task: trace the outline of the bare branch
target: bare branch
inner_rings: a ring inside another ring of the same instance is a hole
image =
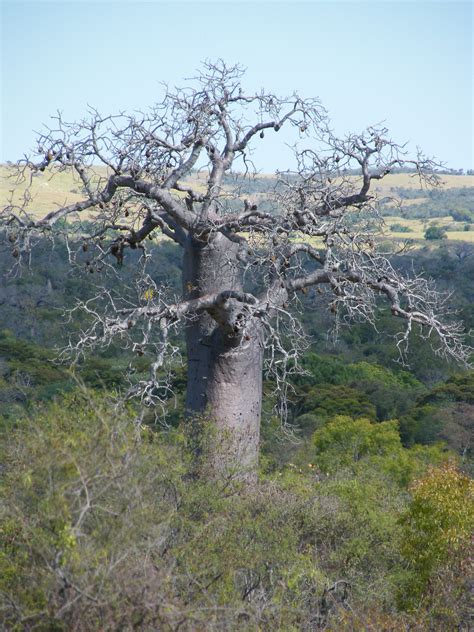
[[[298,318],[298,293],[325,286],[330,308],[339,320],[363,320],[375,324],[381,298],[407,326],[396,341],[403,356],[413,328],[431,340],[436,353],[467,364],[472,350],[464,344],[463,329],[449,309],[449,301],[421,276],[406,277],[395,270],[377,238],[384,233],[377,184],[396,169],[407,169],[425,186],[438,186],[437,162],[418,153],[412,158],[405,145],[394,143],[383,125],[371,126],[361,133],[337,138],[319,101],[294,95],[283,98],[271,93],[245,93],[241,85],[243,69],[220,61],[205,63],[199,73],[182,88],[165,88],[163,99],[145,112],[102,116],[92,107],[84,120],[70,124],[58,112],[51,127],[39,135],[36,152],[15,165],[15,184],[9,204],[1,211],[0,221],[9,237],[15,266],[25,253],[29,256],[37,237],[45,233],[52,240],[58,232],[67,235],[70,260],[74,261],[74,248],[95,246],[95,258],[88,263],[91,272],[105,267],[112,256],[120,264],[128,249],[140,248],[147,261],[146,240],[158,231],[184,248],[182,297],[173,296],[144,275],[133,300],[104,290],[97,299],[78,306],[90,317],[91,325],[68,350],[79,354],[96,345],[108,346],[114,338],[137,354],[153,351],[149,381],[131,382],[129,394],[141,396],[145,403],[166,401],[171,383],[164,376],[166,363],[180,355],[172,336],[179,325],[185,329],[188,358],[188,408],[199,415],[210,409],[232,429],[242,428],[233,452],[240,455],[245,437],[256,437],[261,399],[261,369],[266,346],[266,365],[280,393],[285,393],[288,371],[298,367],[297,356],[307,343]],[[277,132],[285,125],[296,133],[295,170],[278,173],[277,182],[264,192],[253,190],[252,149],[270,130]],[[40,216],[33,197],[35,178],[61,174],[71,172],[83,198],[66,199]],[[245,174],[234,173],[243,162]]]

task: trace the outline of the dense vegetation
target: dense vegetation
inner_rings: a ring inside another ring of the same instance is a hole
[[[87,271],[87,252],[81,253],[80,268],[70,271],[65,245],[44,243],[37,248],[34,268],[18,277],[5,277],[0,288],[0,409],[3,436],[0,583],[2,625],[13,630],[159,629],[164,630],[467,630],[469,626],[469,539],[474,526],[471,440],[474,423],[474,373],[436,361],[425,342],[413,338],[409,367],[400,367],[392,337],[396,323],[382,311],[377,335],[365,322],[341,330],[336,345],[326,335],[334,316],[323,309],[324,295],[304,296],[303,317],[313,344],[301,361],[307,372],[292,377],[287,428],[272,415],[272,384],[266,382],[260,483],[250,491],[229,480],[216,486],[195,475],[193,439],[182,419],[183,368],[177,364],[173,379],[177,393],[165,415],[150,412],[135,423],[137,408],[117,404],[115,396],[146,371],[147,356],[133,356],[115,346],[79,361],[73,371],[55,361],[57,351],[83,322],[80,312],[69,322],[60,315],[77,300],[94,296],[96,278]],[[453,292],[452,301],[469,328],[474,326],[474,246],[444,242],[398,257],[395,264],[403,270],[421,270],[435,278],[439,287]],[[180,260],[171,243],[155,244],[149,275],[178,287]],[[105,282],[125,288],[132,284],[137,255],[133,251]],[[8,245],[0,253],[0,264],[6,269],[12,260]]]
[[[472,483],[441,446],[402,448],[396,422],[373,423],[367,419],[337,416],[316,432],[304,448],[306,463],[292,464],[271,473],[264,466],[258,487],[243,490],[229,481],[212,485],[194,477],[188,438],[182,428],[162,433],[129,423],[130,415],[100,397],[79,392],[16,422],[3,454],[5,470],[2,493],[6,500],[2,514],[1,591],[7,597],[2,615],[9,629],[183,629],[353,630],[456,629],[468,620],[466,551],[474,518],[471,501]]]

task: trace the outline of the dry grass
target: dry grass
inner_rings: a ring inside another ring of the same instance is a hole
[[[424,235],[426,230],[429,226],[436,225],[447,229],[449,226],[455,230],[449,230],[446,234],[448,240],[459,241],[474,243],[474,231],[464,231],[465,222],[454,222],[451,216],[444,216],[444,217],[424,219],[409,219],[401,217],[389,217],[385,218],[386,226],[386,236],[401,240],[424,239]],[[390,225],[399,224],[410,228],[410,233],[400,232],[390,230]]]
[[[376,183],[375,190],[385,195],[392,193],[394,188],[418,189],[423,188],[418,177],[414,174],[408,174],[402,173],[400,174],[390,174],[380,181]],[[474,175],[441,175],[442,186],[445,188],[451,188],[474,187]],[[416,200],[410,200],[412,204]]]
[[[474,243],[474,231],[451,231],[446,234],[449,240],[469,242],[470,243]]]
[[[22,206],[27,189],[31,199],[28,205],[29,212],[35,217],[40,217],[57,208],[75,203],[85,198],[82,192],[83,185],[78,176],[70,172],[38,172],[29,179],[18,183],[12,169],[5,165],[0,165],[0,209],[11,203]],[[186,183],[192,185],[200,194],[206,191],[204,174],[197,174],[191,179],[187,179]],[[99,179],[107,177],[106,168],[96,167],[94,171]],[[87,213],[82,217],[90,217]],[[178,193],[179,198],[183,195]]]
[[[31,188],[29,180],[17,184],[8,167],[1,166],[0,171],[0,203],[2,207],[10,203],[22,205],[25,193],[29,187],[31,198],[29,207],[32,213],[37,216],[55,209],[59,206],[75,203],[84,198],[81,192],[82,185],[69,174],[65,173],[55,173],[54,176],[43,174],[35,175],[31,180]]]
[[[57,173],[40,173],[32,177],[30,191],[32,198],[28,208],[33,215],[38,217],[61,206],[71,204],[83,199],[82,184],[79,179],[69,172]],[[463,231],[463,223],[453,221],[451,217],[438,218],[434,220],[425,221],[398,217],[391,217],[386,219],[387,227],[396,223],[409,226],[413,232],[407,233],[398,233],[387,230],[387,236],[399,239],[423,239],[426,227],[434,222],[440,226],[455,225],[460,230],[450,231],[447,235],[449,240],[458,240],[474,242],[474,231]],[[0,169],[0,207],[4,207],[12,201],[17,204],[21,204],[29,182],[18,183],[11,177],[12,171],[10,167],[3,165]],[[393,189],[398,187],[409,188],[420,188],[420,183],[417,177],[409,174],[392,174],[376,185],[376,189],[380,195],[389,195],[394,193]],[[442,177],[444,185],[448,188],[474,187],[474,176],[447,175]],[[206,174],[198,173],[186,181],[200,192],[204,192]],[[426,202],[426,198],[417,198],[403,202],[406,209],[411,205]],[[105,168],[96,168],[97,177],[105,177],[107,174]],[[263,174],[259,177],[267,178],[272,176]]]

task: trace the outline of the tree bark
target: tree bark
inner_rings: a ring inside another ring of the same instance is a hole
[[[187,355],[188,363],[186,409],[189,421],[198,434],[207,428],[205,449],[200,450],[200,466],[204,465],[212,475],[223,477],[231,476],[249,483],[256,480],[257,472],[260,428],[262,389],[263,338],[261,323],[252,317],[243,331],[237,326],[243,316],[243,305],[230,300],[223,311],[217,314],[204,313],[187,324],[186,333]],[[228,290],[243,291],[242,267],[238,259],[238,246],[218,233],[210,242],[202,243],[190,236],[185,247],[183,266],[184,295],[187,299]]]

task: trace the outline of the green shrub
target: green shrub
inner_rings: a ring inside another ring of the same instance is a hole
[[[413,232],[411,228],[408,225],[397,223],[390,225],[390,230],[393,232],[408,233]]]
[[[439,240],[447,238],[446,232],[444,228],[437,226],[431,226],[426,229],[424,236],[426,240]]]
[[[323,385],[310,389],[307,393],[304,399],[303,408],[303,412],[309,412],[321,417],[330,418],[336,415],[349,415],[353,417],[367,417],[375,419],[376,411],[374,406],[364,394],[351,387],[335,385]]]
[[[0,567],[1,625],[8,630],[163,630],[282,630],[345,630],[356,612],[359,629],[368,629],[370,621],[393,621],[410,625],[429,614],[405,615],[396,611],[396,599],[411,578],[403,546],[406,525],[399,519],[408,509],[407,481],[444,456],[437,448],[402,449],[395,422],[373,423],[365,419],[336,418],[318,430],[309,446],[314,462],[290,464],[283,470],[274,469],[251,489],[230,479],[220,481],[196,478],[188,432],[181,428],[158,433],[135,422],[133,411],[95,393],[76,392],[17,421],[3,437],[0,521]]]
[[[409,450],[402,446],[397,421],[390,421],[375,423],[365,418],[355,419],[345,416],[337,416],[322,428],[316,431],[313,436],[314,456],[314,465],[325,473],[334,474],[343,470],[348,470],[356,475],[371,468],[405,488],[413,477],[420,474],[431,463],[439,463],[445,461],[447,457],[441,446],[417,446]]]
[[[8,629],[25,629],[21,621],[28,621],[29,626],[42,629],[96,629],[114,620],[118,611],[132,620],[140,606],[128,603],[134,588],[126,588],[143,562],[144,576],[152,572],[149,562],[147,568],[145,551],[163,537],[176,506],[181,463],[173,446],[161,447],[158,437],[130,422],[130,413],[94,396],[75,393],[42,412],[34,419],[20,420],[6,441],[1,460],[7,466],[1,489],[5,501],[1,513],[2,543],[0,579],[1,593],[9,596],[4,614]]]
[[[427,473],[411,485],[412,502],[400,521],[403,528],[402,551],[409,573],[399,595],[400,602],[405,609],[416,609],[423,603],[444,622],[444,629],[459,629],[462,624],[467,622],[469,606],[468,601],[469,578],[473,570],[470,554],[471,539],[474,529],[474,482],[450,462],[440,467],[430,468]]]
[[[219,483],[193,479],[186,435],[178,431],[161,435],[131,422],[131,411],[90,393],[73,394],[36,415],[19,422],[4,442],[2,462],[6,464],[1,491],[5,500],[1,510],[0,594],[6,596],[1,615],[6,629],[83,630],[149,629],[174,630],[178,626],[183,630],[264,629],[301,629],[312,616],[327,616],[327,607],[320,604],[329,581],[319,567],[313,550],[304,547],[304,533],[318,522],[318,507],[308,507],[307,498],[269,481],[247,491],[231,481]]]

